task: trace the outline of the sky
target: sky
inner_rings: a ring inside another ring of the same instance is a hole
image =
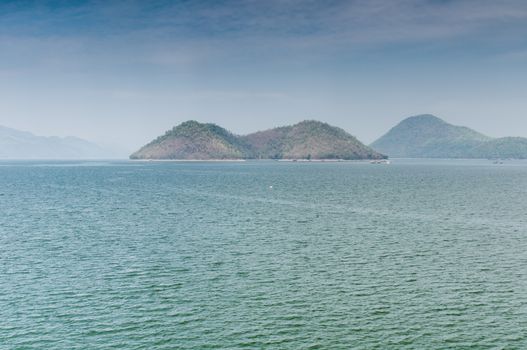
[[[316,119],[341,127],[366,143],[372,142],[404,118],[428,112],[457,125],[465,125],[492,136],[527,136],[527,0],[381,0],[315,1],[311,0],[179,1],[12,1],[0,0],[0,124],[41,135],[76,136],[131,152],[170,128],[189,119],[220,124],[238,135],[309,119]]]

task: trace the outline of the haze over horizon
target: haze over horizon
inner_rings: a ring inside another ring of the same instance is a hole
[[[273,1],[152,1],[148,2],[58,1],[51,2],[5,1],[0,4],[0,89],[3,99],[0,109],[0,124],[40,135],[77,136],[106,145],[110,144],[133,150],[177,124],[190,119],[218,124],[238,134],[242,134],[308,119],[317,119],[345,129],[366,143],[372,142],[404,118],[429,112],[453,124],[468,126],[490,136],[527,136],[527,106],[525,102],[527,74],[527,2],[513,0],[497,2],[468,0],[454,1],[397,0],[391,1]]]

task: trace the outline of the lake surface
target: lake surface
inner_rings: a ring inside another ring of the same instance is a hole
[[[293,163],[271,162],[217,163],[101,162],[0,162],[0,349],[527,349],[527,162],[508,162],[498,166],[489,161],[425,161],[395,160],[390,166],[364,163]]]

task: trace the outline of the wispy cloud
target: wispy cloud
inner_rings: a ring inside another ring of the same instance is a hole
[[[517,35],[525,35],[523,22],[527,19],[527,2],[519,0],[492,1],[488,0],[402,0],[334,1],[294,0],[242,1],[238,0],[217,2],[201,1],[183,2],[163,1],[137,1],[115,2],[91,1],[73,5],[57,7],[43,5],[35,6],[0,5],[0,24],[5,35],[23,38],[31,37],[42,38],[59,36],[63,38],[73,38],[85,46],[92,45],[91,38],[95,37],[101,42],[110,42],[117,52],[127,46],[137,45],[137,53],[156,50],[151,58],[161,64],[187,64],[189,54],[173,53],[207,46],[219,51],[224,47],[232,52],[234,47],[240,52],[244,50],[293,48],[300,50],[323,47],[330,49],[356,48],[361,45],[388,45],[401,42],[408,43],[432,40],[453,40],[484,32],[491,35],[488,39],[509,35],[513,32]],[[159,49],[163,44],[172,47],[170,53]]]
[[[516,50],[503,53],[497,55],[493,58],[506,62],[523,62],[527,63],[527,50],[523,50],[519,49],[521,50]]]
[[[487,0],[388,0],[323,1],[309,0],[151,1],[133,1],[119,2],[94,0],[81,2],[65,2],[60,5],[49,2],[22,2],[0,3],[0,69],[6,71],[29,72],[33,70],[40,74],[76,74],[87,78],[99,74],[108,77],[155,75],[162,79],[163,73],[175,75],[180,79],[190,75],[194,77],[210,74],[257,74],[258,70],[278,67],[283,70],[298,69],[307,70],[323,62],[326,67],[345,64],[355,57],[372,53],[377,57],[388,56],[402,48],[416,48],[420,56],[429,47],[432,53],[444,54],[453,48],[469,54],[483,47],[494,56],[522,50],[527,32],[527,2],[520,0],[491,1]],[[115,79],[118,85],[123,79]]]

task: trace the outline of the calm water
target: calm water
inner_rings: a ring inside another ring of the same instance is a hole
[[[223,163],[47,162],[5,162],[0,162],[0,349],[527,349],[527,163],[492,164],[488,161],[396,161],[390,166],[351,163],[307,164],[269,162]]]

